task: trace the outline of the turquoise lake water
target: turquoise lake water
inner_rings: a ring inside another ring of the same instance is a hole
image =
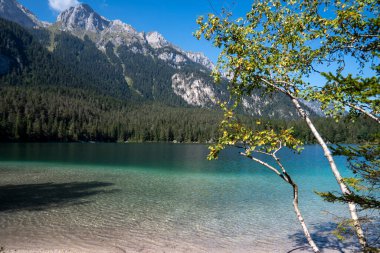
[[[218,161],[206,161],[207,146],[194,144],[93,144],[85,143],[66,144],[48,143],[44,144],[0,144],[0,246],[13,250],[37,249],[42,251],[51,250],[74,252],[304,252],[309,251],[292,207],[292,188],[272,172],[249,160],[238,155],[238,150],[232,149],[223,152]],[[355,243],[349,240],[342,243],[331,235],[337,221],[336,216],[347,217],[348,213],[346,206],[323,202],[313,191],[339,190],[320,148],[312,145],[306,147],[300,156],[287,150],[281,150],[279,155],[288,171],[300,187],[300,208],[317,244],[327,252],[352,252],[355,248]],[[336,162],[344,175],[348,175],[343,158],[337,158]]]

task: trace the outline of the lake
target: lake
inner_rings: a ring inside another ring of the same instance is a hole
[[[42,252],[46,251],[83,252],[304,252],[308,250],[292,205],[292,188],[272,172],[243,157],[234,149],[225,150],[217,161],[206,161],[207,146],[195,144],[130,144],[84,143],[4,144],[0,145],[0,245],[7,250]],[[351,240],[341,242],[331,235],[337,221],[336,216],[347,217],[348,213],[345,206],[323,202],[313,191],[339,190],[321,150],[318,146],[310,145],[299,155],[282,149],[278,155],[300,188],[300,208],[317,244],[327,252],[351,252],[355,246]],[[337,163],[343,174],[347,175],[344,158],[337,158]]]

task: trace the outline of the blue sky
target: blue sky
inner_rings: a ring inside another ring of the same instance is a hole
[[[241,1],[238,5],[232,0],[167,0],[163,1],[157,0],[80,0],[80,2],[89,4],[93,9],[101,15],[111,20],[118,19],[133,26],[136,30],[148,32],[151,31],[158,31],[168,40],[174,44],[188,51],[199,51],[203,52],[211,59],[215,62],[217,58],[219,51],[210,44],[212,43],[205,41],[199,41],[194,38],[192,34],[197,28],[196,20],[198,16],[218,12],[224,7],[232,10],[237,15],[246,13],[250,8],[250,1]],[[19,0],[19,2],[29,9],[40,19],[45,21],[54,22],[59,12],[50,7],[48,0]],[[77,0],[51,0],[59,3],[66,2],[74,2]]]

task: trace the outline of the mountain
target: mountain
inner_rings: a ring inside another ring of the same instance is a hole
[[[213,81],[209,76],[210,70],[213,66],[212,62],[202,53],[197,53],[187,52],[174,45],[168,41],[158,32],[138,32],[133,27],[118,20],[111,21],[98,14],[89,6],[85,4],[81,4],[70,8],[63,12],[58,16],[57,21],[51,28],[53,30],[65,31],[83,40],[88,39],[92,41],[100,51],[104,52],[112,63],[119,68],[121,68],[131,90],[144,99],[159,101],[173,105],[188,105],[205,107],[212,106],[211,99],[195,101],[199,97],[207,96],[204,92],[205,89],[181,90],[177,89],[174,80],[181,78],[188,81],[197,79],[202,80],[203,87],[218,91],[220,88],[214,88]],[[187,87],[194,87],[189,82]],[[187,99],[188,95],[192,97],[191,100]],[[57,40],[56,45],[61,43]],[[223,96],[219,94],[219,99]]]
[[[219,85],[215,85],[209,74],[214,65],[203,53],[187,52],[169,42],[158,32],[138,32],[130,25],[118,20],[110,20],[98,14],[88,4],[79,4],[64,11],[59,15],[56,22],[48,26],[34,18],[33,29],[31,25],[26,25],[17,19],[12,20],[27,28],[27,32],[15,27],[11,29],[0,29],[0,34],[8,44],[3,43],[4,50],[0,51],[0,79],[3,85],[39,86],[43,85],[81,88],[133,103],[137,101],[144,103],[157,102],[171,106],[188,107],[217,108],[216,101],[228,99],[227,78]],[[274,118],[296,118],[296,113],[290,102],[281,93],[266,97],[258,92],[244,99],[240,111],[250,115]],[[10,8],[17,10],[21,13],[31,13],[13,0],[0,0]],[[27,43],[19,44],[17,37],[24,33],[30,33],[30,41],[34,41],[32,46]],[[38,61],[37,51],[44,60]],[[0,15],[5,16],[4,8],[0,10]]]
[[[130,88],[145,98],[157,100],[164,102],[177,100],[174,104],[185,104],[193,106],[206,107],[214,107],[217,100],[227,99],[228,93],[224,85],[216,86],[210,76],[210,71],[215,65],[202,53],[187,52],[169,42],[158,32],[138,32],[133,27],[118,20],[111,21],[98,14],[88,5],[78,5],[68,9],[60,14],[55,25],[59,30],[67,31],[82,39],[86,36],[95,43],[99,50],[104,52],[117,63],[121,64]],[[252,115],[273,117],[296,117],[296,113],[290,104],[285,102],[285,97],[279,94],[266,98],[259,94],[255,94],[244,99],[242,111]],[[161,72],[159,76],[155,73],[158,68]],[[276,103],[269,103],[270,98]],[[178,96],[182,102],[178,103]],[[151,80],[146,79],[150,76]]]
[[[71,7],[67,10],[62,13],[58,16],[57,21],[61,26],[62,30],[67,31],[75,32],[76,31],[82,31],[82,30],[95,33],[100,32],[107,28],[109,26],[110,22],[94,12],[90,6],[86,4],[81,4],[74,7]]]

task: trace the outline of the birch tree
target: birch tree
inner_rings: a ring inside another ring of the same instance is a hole
[[[352,146],[338,145],[333,148],[333,155],[344,156],[347,158],[348,167],[352,172],[354,176],[347,178],[343,180],[353,189],[350,194],[345,194],[334,192],[318,192],[327,202],[334,202],[347,203],[352,202],[356,204],[360,211],[365,211],[363,217],[361,217],[362,223],[376,223],[380,213],[380,135],[375,135],[364,144],[359,146]],[[380,66],[372,63],[372,68],[377,75],[368,77],[356,77],[351,74],[345,76],[340,73],[321,73],[327,78],[327,83],[322,87],[315,87],[308,92],[308,98],[320,101],[321,107],[325,111],[327,115],[331,116],[338,120],[343,116],[347,119],[347,109],[349,113],[348,118],[354,120],[359,116],[364,116],[380,125],[380,120],[379,116],[380,112]],[[344,235],[350,234],[352,224],[351,220],[343,219],[335,233],[339,238],[344,239]],[[376,247],[379,238],[376,238],[366,243],[368,244],[367,252],[377,252]],[[370,50],[374,55],[378,54],[378,48],[374,47]],[[378,43],[379,37],[373,40]]]
[[[219,129],[221,133],[216,144],[209,147],[210,151],[208,158],[210,160],[217,159],[221,150],[228,146],[236,147],[240,149],[239,154],[265,167],[275,174],[292,187],[293,191],[293,206],[298,220],[301,226],[305,236],[310,246],[314,252],[320,252],[320,251],[311,236],[299,207],[299,201],[298,186],[287,171],[277,155],[278,152],[284,147],[288,147],[294,151],[300,152],[301,150],[302,142],[293,136],[293,129],[285,129],[278,133],[276,133],[273,129],[258,131],[252,130],[241,124],[234,115],[234,110],[238,104],[236,103],[230,108],[228,108],[227,103],[221,103],[221,107],[224,111],[224,118],[221,122]],[[276,167],[259,158],[256,154],[261,154],[268,157],[277,164]]]
[[[250,96],[253,90],[260,89],[268,93],[279,92],[285,94],[290,100],[300,116],[306,123],[324,152],[336,181],[343,195],[350,195],[351,191],[337,167],[332,154],[329,148],[303,107],[300,100],[313,90],[306,80],[312,74],[322,72],[317,69],[330,64],[331,68],[336,70],[335,76],[339,76],[345,66],[346,54],[358,60],[361,66],[379,56],[372,51],[379,49],[378,38],[379,17],[378,19],[379,6],[376,0],[340,1],[306,1],[254,0],[251,9],[245,17],[234,20],[230,14],[226,13],[221,17],[210,14],[206,19],[200,17],[197,21],[200,27],[195,35],[212,41],[215,46],[221,49],[217,67],[213,71],[214,80],[219,82],[224,72],[230,80],[229,91],[234,97]],[[357,237],[362,248],[366,250],[367,244],[354,202],[348,201],[348,208]],[[352,105],[360,105],[360,102]]]

